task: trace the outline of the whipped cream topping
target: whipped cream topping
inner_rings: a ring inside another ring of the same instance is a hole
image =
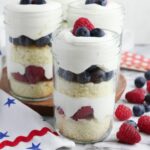
[[[80,17],[85,17],[89,19],[95,26],[96,27],[103,28],[101,29],[106,29],[111,31],[116,32],[119,34],[121,34],[123,26],[124,18],[124,11],[122,6],[118,3],[112,0],[109,0],[106,6],[102,6],[97,4],[90,4],[86,5],[84,0],[80,1],[71,3],[68,12],[68,20],[69,26],[73,26],[74,22]]]
[[[109,71],[116,70],[118,66],[119,62],[119,46],[118,48],[119,43],[118,36],[108,31],[105,31],[105,36],[101,37],[78,37],[74,36],[71,32],[71,29],[65,29],[56,35],[53,40],[53,49],[52,47],[53,54],[58,65],[62,68],[66,70],[71,71],[77,74],[78,74],[84,71],[93,65],[96,65],[102,68],[106,71]]]
[[[19,74],[24,75],[25,73],[26,66],[27,68],[29,65],[27,66],[28,65],[24,65],[14,62],[8,62],[8,71],[9,69],[8,73],[8,77],[11,77],[11,73],[21,73]],[[45,73],[45,77],[48,79],[52,79],[53,74],[52,69],[52,64],[48,64],[42,65],[43,64],[36,66],[38,67],[42,67],[44,69]]]
[[[55,106],[60,107],[64,110],[65,114],[68,118],[72,117],[78,110],[85,106],[90,106],[92,107],[94,111],[94,115],[96,119],[102,120],[107,116],[112,116],[113,114],[114,107],[115,103],[115,93],[110,93],[110,95],[104,97],[100,97],[92,99],[92,100],[88,98],[75,98],[67,96],[56,91],[55,91],[53,95],[54,95],[54,100]]]
[[[53,32],[59,27],[60,27],[62,20],[62,9],[60,4],[56,2],[47,2],[46,4],[40,5],[20,5],[19,2],[15,2],[17,3],[11,3],[5,6],[5,10],[4,11],[6,28],[8,35],[14,38],[16,38],[22,35],[24,35],[34,40],[36,40]]]

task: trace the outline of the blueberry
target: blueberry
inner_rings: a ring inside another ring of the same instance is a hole
[[[33,44],[33,40],[25,36],[20,36],[22,37],[19,37],[18,41],[19,39],[19,45],[25,46],[29,46]]]
[[[150,94],[149,94],[145,96],[145,102],[150,105]]]
[[[99,28],[96,28],[92,30],[90,34],[92,37],[103,37],[105,34],[105,32]]]
[[[88,72],[84,72],[82,73],[77,76],[77,80],[79,83],[84,84],[90,82],[90,80],[91,78],[89,73]]]
[[[114,72],[112,71],[108,72],[106,72],[104,77],[104,81],[109,81],[111,78],[112,80],[112,78],[114,74]]]
[[[9,42],[12,43],[13,43],[13,38],[11,37],[9,37]]]
[[[99,83],[102,82],[105,76],[105,72],[103,70],[99,69],[100,70],[94,70],[91,74],[91,82],[95,83]]]
[[[141,88],[145,85],[146,81],[144,77],[139,77],[135,79],[135,85],[137,88]]]
[[[145,73],[145,78],[148,80],[150,80],[150,70],[146,72]]]
[[[86,0],[85,4],[92,4],[97,2],[97,0]]]
[[[131,120],[127,120],[126,123],[131,125],[135,127],[136,129],[137,127],[137,123],[135,121]]]
[[[144,105],[135,105],[134,107],[133,105],[133,110],[134,116],[138,117],[144,114],[145,113],[145,109]]]
[[[32,0],[32,4],[38,4],[36,5],[46,4],[46,1],[44,0]]]
[[[37,40],[36,41],[36,45],[40,47],[47,45],[48,45],[52,42],[50,42],[50,38],[48,34],[47,36],[41,38]]]
[[[90,36],[90,31],[85,27],[81,27],[79,28],[78,28],[75,34],[75,35],[81,37],[79,36],[88,37]]]
[[[20,4],[24,5],[28,4],[32,4],[32,0],[21,0],[20,3]]]
[[[146,104],[144,104],[145,110],[145,112],[150,112],[150,105]]]
[[[22,45],[20,43],[20,39],[18,38],[12,38],[12,43],[16,45]]]
[[[96,3],[102,6],[106,6],[107,4],[107,0],[97,0],[97,2]]]

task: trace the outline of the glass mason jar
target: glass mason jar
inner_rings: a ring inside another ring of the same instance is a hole
[[[8,77],[10,84],[11,91],[13,95],[21,100],[27,100],[31,101],[44,100],[48,98],[52,93],[53,86],[52,85],[52,65],[51,42],[51,35],[54,31],[60,27],[62,20],[62,13],[61,4],[54,2],[48,2],[45,4],[38,5],[34,4],[26,5],[22,5],[18,3],[14,4],[8,4],[5,8],[4,15],[5,13],[5,21],[7,36],[7,61]]]
[[[76,37],[71,33],[71,29],[66,29],[56,33],[56,34],[52,40],[52,49],[54,64],[54,91],[53,96],[55,107],[56,127],[60,132],[63,135],[79,143],[91,143],[101,141],[110,133],[112,126],[113,114],[115,102],[116,84],[117,71],[119,66],[119,56],[120,50],[118,46],[119,42],[119,36],[114,33],[108,32],[110,31],[105,31],[105,36],[100,38],[86,37]]]

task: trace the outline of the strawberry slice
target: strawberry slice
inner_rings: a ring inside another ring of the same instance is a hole
[[[94,112],[93,108],[90,107],[92,106],[86,106],[84,107],[80,107],[82,108],[78,110],[71,118],[75,120],[76,121],[77,121],[81,119],[90,119],[94,118]]]
[[[35,84],[41,81],[48,81],[48,80],[45,76],[45,71],[42,67],[32,66],[28,66],[26,69],[25,73],[26,74],[22,75],[21,74],[17,72],[18,73],[12,73],[12,75],[15,79],[19,81],[24,82],[31,84]]]
[[[72,33],[75,35],[76,32],[79,27],[85,27],[90,31],[94,29],[95,28],[93,24],[86,18],[80,17],[82,18],[80,18],[75,22],[74,27]]]

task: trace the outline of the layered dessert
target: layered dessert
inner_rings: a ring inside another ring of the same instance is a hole
[[[54,66],[54,87],[55,87],[53,96],[54,96],[55,109],[56,121],[56,126],[63,135],[77,142],[82,143],[90,143],[103,140],[110,131],[111,131],[113,110],[115,102],[116,76],[116,72],[118,68],[119,59],[118,36],[108,31],[99,29],[86,18],[79,18],[75,23],[73,29],[65,29],[57,33],[54,39],[53,44]]]
[[[68,10],[68,18],[67,18],[69,26],[71,27],[73,25],[77,18],[82,17],[86,17],[92,21],[96,26],[100,28],[109,30],[117,33],[120,34],[122,33],[124,20],[124,10],[122,6],[118,3],[112,0],[80,0],[75,2],[74,2],[69,5],[70,6]]]
[[[10,82],[11,90],[15,95],[21,99],[25,100],[29,100],[34,99],[41,100],[46,98],[52,94],[53,87],[52,84],[52,79],[53,75],[52,70],[52,62],[51,43],[52,33],[61,26],[62,18],[62,12],[61,5],[56,2],[47,2],[44,0],[22,0],[15,3],[8,4],[5,8],[5,23],[9,41],[8,56],[7,58],[8,76]]]

